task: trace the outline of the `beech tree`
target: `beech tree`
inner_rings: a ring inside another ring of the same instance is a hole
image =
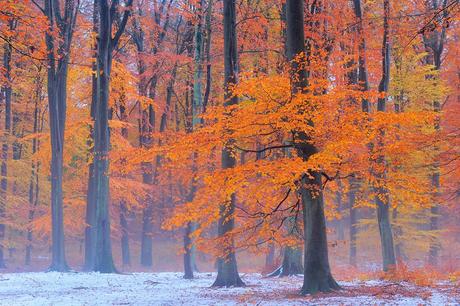
[[[237,43],[236,20],[236,0],[224,0],[224,8],[223,12],[224,20],[224,64],[225,78],[224,85],[225,89],[224,106],[236,105],[239,98],[231,93],[230,88],[238,82],[238,54]],[[235,254],[233,238],[230,238],[223,247],[224,255],[219,257],[217,261],[217,266],[218,274],[213,286],[245,286],[238,273],[237,263]],[[231,232],[234,228],[234,217],[236,201],[237,201],[236,194],[232,193],[226,203],[220,204],[220,217],[218,223],[218,235],[223,236]],[[235,167],[236,163],[235,152],[231,149],[231,140],[222,151],[222,169]]]
[[[93,188],[95,195],[94,197],[96,213],[95,232],[95,241],[92,245],[96,250],[92,252],[95,256],[93,270],[106,273],[115,272],[115,267],[113,262],[110,232],[109,195],[109,178],[108,174],[109,166],[108,154],[110,149],[110,137],[108,121],[109,117],[109,91],[113,54],[125,29],[131,11],[132,0],[129,0],[124,4],[125,10],[122,15],[122,18],[114,35],[112,35],[112,30],[117,18],[119,10],[121,6],[119,1],[114,1],[109,5],[108,0],[99,0],[98,5],[99,23],[98,27],[96,72],[97,84],[97,101],[96,105],[93,137],[94,145],[94,173]]]
[[[50,30],[46,32],[45,37],[47,49],[48,70],[47,81],[49,112],[49,119],[51,146],[52,150],[51,163],[51,200],[52,222],[52,261],[50,270],[57,271],[66,271],[69,269],[65,257],[64,237],[63,210],[63,162],[64,138],[66,119],[67,85],[68,68],[70,59],[70,50],[76,22],[79,4],[79,1],[69,0],[65,0],[62,9],[60,1],[54,0],[45,0],[43,8],[39,7],[48,19]],[[54,37],[54,33],[58,33],[58,37]]]

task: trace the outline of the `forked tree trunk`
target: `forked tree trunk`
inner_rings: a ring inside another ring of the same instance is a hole
[[[339,288],[331,274],[328,258],[328,249],[326,231],[326,224],[322,192],[321,173],[308,170],[310,172],[303,175],[299,189],[303,213],[304,235],[304,279],[301,294],[312,294],[318,292],[327,292]],[[298,56],[305,56],[304,17],[304,8],[303,1],[299,0],[287,0],[286,5],[287,35],[287,56],[291,63],[291,75],[293,80],[292,93],[296,94],[300,91],[305,90],[308,81],[306,69],[301,67],[297,61],[292,61]],[[307,161],[313,154],[317,153],[317,149],[310,143],[308,135],[302,132],[297,132],[294,143],[298,156]]]
[[[66,0],[64,4],[64,18],[61,14],[60,8],[57,6],[58,2],[50,0],[46,0],[44,10],[50,24],[50,31],[45,32],[46,38],[48,65],[48,87],[49,117],[51,148],[51,189],[52,243],[52,262],[50,268],[53,271],[66,271],[69,269],[65,258],[64,239],[63,206],[63,190],[62,186],[63,176],[63,161],[64,135],[66,116],[67,83],[68,63],[70,56],[71,43],[76,21],[76,17],[78,10],[78,3],[73,0]],[[57,40],[51,33],[55,30],[59,30],[60,36]],[[57,50],[58,55],[54,56]]]
[[[237,40],[236,29],[236,0],[224,0],[224,57],[225,83],[225,106],[233,105],[238,103],[238,98],[232,95],[229,88],[234,84],[237,84],[238,68]],[[223,255],[218,258],[217,263],[218,270],[216,279],[213,286],[224,286],[228,287],[235,286],[244,286],[243,282],[239,276],[237,266],[233,237],[229,236],[224,246]],[[218,237],[227,237],[234,228],[234,214],[236,202],[236,194],[232,194],[228,204],[221,204],[219,213],[218,230]],[[227,144],[222,151],[222,169],[234,168],[237,162],[230,146],[232,144]]]
[[[118,30],[112,38],[112,30],[114,22],[112,18],[117,15],[110,12],[119,10],[119,2],[112,2],[110,7],[108,0],[98,0],[99,7],[98,8],[99,18],[97,64],[96,74],[97,80],[97,103],[95,112],[94,133],[94,174],[93,187],[96,212],[95,235],[95,244],[94,265],[93,270],[105,273],[112,273],[116,271],[113,261],[110,231],[109,196],[109,162],[108,155],[110,148],[110,134],[108,122],[109,116],[109,109],[108,105],[110,81],[113,51],[116,47],[127,23],[130,12],[132,1],[130,0],[126,3],[127,10],[123,13],[123,17],[118,26]]]

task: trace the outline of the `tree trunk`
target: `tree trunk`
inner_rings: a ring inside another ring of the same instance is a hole
[[[338,186],[338,190],[336,192],[337,209],[340,215],[340,219],[337,220],[336,223],[337,238],[340,242],[345,240],[345,228],[344,230],[345,224],[345,219],[343,215],[345,211],[343,204],[342,198],[343,190],[342,185],[340,181],[337,182]]]
[[[113,261],[110,231],[109,194],[109,161],[108,156],[110,148],[109,111],[108,102],[113,51],[117,45],[127,23],[130,12],[132,1],[128,1],[125,5],[128,9],[123,13],[123,17],[118,26],[118,30],[112,38],[112,30],[114,21],[111,11],[118,9],[119,2],[112,2],[110,7],[107,0],[99,0],[99,21],[98,38],[97,67],[96,73],[97,81],[97,103],[95,112],[94,133],[94,175],[93,186],[95,194],[96,220],[95,249],[94,270],[99,272],[108,273],[112,273],[116,271]]]
[[[32,161],[31,168],[31,173],[29,185],[29,212],[28,217],[27,240],[25,259],[25,265],[30,265],[31,261],[32,241],[33,236],[32,225],[33,219],[34,221],[35,210],[38,204],[39,198],[39,171],[40,163],[38,162]],[[33,133],[35,134],[41,132],[40,125],[40,97],[42,93],[42,85],[41,80],[36,80],[38,84],[35,93],[34,121],[33,126]],[[35,154],[39,149],[40,144],[38,139],[34,138],[32,141],[32,154]]]
[[[434,12],[443,12],[438,14],[433,22],[441,25],[431,31],[423,32],[423,39],[425,47],[428,54],[427,59],[427,63],[434,65],[434,69],[438,71],[441,69],[442,58],[442,54],[444,50],[444,44],[446,37],[446,31],[448,27],[448,19],[449,11],[447,10],[448,2],[447,0],[439,1],[426,1],[427,10]],[[436,236],[440,228],[439,224],[440,212],[439,200],[441,192],[440,189],[440,166],[439,157],[437,156],[434,162],[433,172],[431,174],[431,184],[434,190],[433,201],[430,210],[431,214],[429,227],[431,232],[433,232],[433,237],[430,243],[428,260],[431,265],[436,266],[438,263],[438,259],[440,247],[439,239]],[[433,111],[437,113],[441,112],[441,103],[438,101],[433,101]],[[440,116],[437,114],[435,125],[435,131],[440,132]],[[439,155],[439,148],[436,144],[433,149],[436,155]]]
[[[109,176],[108,178],[109,162],[108,157],[110,142],[110,138],[108,122],[108,110],[109,86],[112,60],[111,39],[111,33],[112,23],[110,19],[109,7],[106,0],[99,0],[99,17],[98,40],[97,65],[96,75],[97,81],[97,100],[95,112],[94,133],[94,170],[93,189],[95,193],[94,198],[96,214],[95,231],[95,247],[94,270],[99,272],[110,273],[115,271],[112,255],[112,250],[110,234],[109,199]]]
[[[302,248],[296,247],[286,246],[283,251],[283,260],[281,266],[273,272],[268,275],[270,277],[278,276],[281,277],[302,274],[304,273],[303,269],[304,270],[302,262]],[[295,220],[294,216],[287,218],[288,235],[293,235],[296,228]]]
[[[227,106],[233,105],[238,103],[238,98],[232,95],[229,88],[234,84],[237,84],[238,66],[237,41],[236,28],[236,0],[224,0],[224,51],[225,89],[225,100],[224,105]],[[234,246],[234,241],[232,236],[230,236],[223,248],[223,255],[218,258],[217,263],[218,270],[216,279],[213,286],[223,286],[227,287],[236,286],[244,286],[243,282],[239,276],[238,272]],[[228,205],[222,204],[220,206],[218,226],[218,236],[221,237],[227,236],[234,228],[234,213],[236,202],[236,194],[232,194]],[[227,143],[222,151],[222,169],[233,168],[237,163],[231,148],[231,143]]]
[[[357,266],[356,260],[357,250],[357,231],[358,233],[357,225],[358,221],[357,210],[354,206],[356,201],[356,179],[351,177],[349,181],[350,189],[348,195],[349,211],[350,215],[349,230],[350,243],[349,254],[349,264],[355,267]]]
[[[12,83],[11,74],[11,67],[12,45],[7,41],[4,46],[3,61],[3,67],[5,75],[5,82],[2,86],[1,94],[4,96],[5,108],[5,116],[3,140],[2,148],[0,173],[1,177],[0,186],[0,219],[5,218],[6,214],[8,183],[7,174],[8,176],[8,162],[9,142],[11,134],[11,121],[12,115],[11,102],[12,94],[11,81]],[[4,256],[4,250],[3,241],[5,237],[5,233],[6,227],[4,223],[0,223],[0,268],[6,268]],[[8,23],[11,31],[14,27],[14,20],[10,19]]]
[[[326,231],[326,225],[322,192],[321,174],[318,172],[310,171],[302,177],[299,189],[301,200],[303,213],[304,233],[304,280],[301,294],[312,294],[318,292],[326,292],[340,288],[332,276],[330,270],[328,258],[328,251]],[[298,56],[305,56],[304,15],[304,8],[303,1],[297,0],[287,0],[286,5],[287,35],[287,56],[291,63],[291,76],[293,80],[292,94],[296,95],[299,91],[303,91],[308,83],[306,70],[296,61],[292,61]],[[302,159],[307,160],[317,152],[317,148],[310,144],[308,135],[302,132],[296,132],[296,138],[294,142],[297,153]]]
[[[357,20],[356,29],[359,38],[358,53],[358,69],[349,73],[348,78],[349,85],[359,85],[359,88],[363,93],[369,90],[368,76],[366,62],[366,43],[363,26],[363,15],[361,5],[361,0],[353,0],[353,5],[355,16]],[[348,195],[348,200],[350,216],[349,229],[350,240],[349,259],[350,264],[356,267],[357,244],[358,222],[358,211],[355,206],[356,194],[359,183],[357,179],[352,177],[349,181],[350,187]],[[361,97],[361,108],[363,112],[368,113],[371,111],[369,101],[366,97]],[[354,63],[350,63],[352,67]]]
[[[265,268],[267,269],[272,269],[275,263],[275,247],[274,243],[270,242],[268,246],[268,251],[266,255],[265,262]]]
[[[389,192],[385,186],[386,174],[386,165],[385,156],[379,153],[375,161],[377,165],[383,166],[383,170],[374,173],[377,180],[377,186],[374,186],[375,197],[375,201],[377,205],[377,218],[381,242],[383,265],[383,270],[387,271],[395,266],[396,262],[394,250],[394,244],[389,210],[390,204]],[[377,111],[382,112],[386,112],[386,96],[388,90],[390,75],[390,53],[389,30],[388,19],[389,21],[390,7],[389,0],[384,0],[384,30],[382,46],[382,77],[379,86],[379,92],[385,96],[378,99],[377,107]],[[385,131],[381,129],[379,132],[378,139],[376,144],[378,153],[384,145],[383,140],[385,136]]]
[[[206,42],[205,46],[206,68],[206,86],[203,101],[203,113],[205,113],[207,106],[209,102],[209,98],[211,87],[211,56],[210,52],[211,48],[212,26],[211,21],[212,23],[213,0],[208,0],[208,5],[206,18],[205,23],[206,21]]]
[[[88,174],[87,196],[86,199],[86,214],[85,219],[86,223],[85,232],[85,259],[84,270],[90,270],[88,271],[94,270],[96,246],[96,212],[94,174],[94,159],[90,158],[91,162],[89,163]],[[96,76],[98,67],[97,60],[98,41],[96,40],[93,47],[94,57],[94,61],[92,67],[93,72],[92,77],[92,96],[90,114],[92,123],[95,122],[96,111],[98,99],[98,80]],[[98,33],[99,20],[98,9],[98,0],[94,0],[93,7],[93,32]],[[94,147],[91,145],[94,144],[94,126],[90,125],[90,141],[88,141],[89,155],[94,155]]]
[[[185,230],[184,239],[184,252],[185,250],[184,257],[184,278],[187,279],[192,279],[194,278],[193,271],[192,252],[191,244],[192,244],[191,234],[193,231],[192,223],[188,222]]]
[[[123,266],[128,266],[131,264],[130,253],[129,241],[129,237],[128,232],[129,234],[127,218],[128,212],[126,205],[126,203],[124,200],[120,202],[120,224],[122,233],[121,242],[122,258],[122,262]]]
[[[63,190],[62,186],[63,174],[63,161],[64,135],[66,116],[66,107],[67,85],[68,62],[70,57],[70,48],[78,7],[73,0],[66,0],[64,6],[65,13],[63,18],[56,1],[46,0],[44,11],[50,25],[50,31],[46,33],[46,41],[48,56],[48,88],[49,118],[51,145],[51,204],[52,226],[52,262],[50,268],[51,271],[66,271],[69,269],[65,258],[64,237],[63,210]],[[57,28],[60,34],[59,40],[50,34]],[[58,53],[57,58],[55,55],[56,49]]]

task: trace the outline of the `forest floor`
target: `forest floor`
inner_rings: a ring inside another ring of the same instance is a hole
[[[302,284],[302,277],[266,278],[257,273],[241,274],[247,286],[243,288],[210,288],[215,277],[214,273],[198,273],[195,280],[184,280],[181,273],[143,273],[121,274],[77,273],[16,273],[0,274],[0,305],[63,305],[67,306],[76,305],[309,305],[445,305],[460,305],[460,287],[446,281],[430,287],[421,287],[408,283],[396,283],[378,280],[366,281],[339,282],[343,289],[329,294],[320,294],[312,296],[299,297],[299,291]]]

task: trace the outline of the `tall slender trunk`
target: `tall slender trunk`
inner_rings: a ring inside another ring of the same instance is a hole
[[[190,132],[192,132],[202,123],[202,119],[198,116],[204,112],[204,106],[202,94],[203,55],[203,18],[202,14],[204,1],[200,0],[196,13],[197,15],[198,21],[195,26],[193,43],[194,45],[194,57],[193,90],[192,113],[192,122]],[[192,238],[190,237],[197,226],[194,222],[189,222],[185,231],[184,244],[185,251],[184,254],[184,278],[189,279],[193,278],[193,271],[196,270],[196,248]],[[196,191],[196,180],[193,175],[190,186],[191,186],[189,201],[193,201]],[[193,161],[193,172],[196,173],[195,161],[197,156],[193,153],[192,157]],[[212,2],[210,2],[210,6],[208,6],[208,10],[212,10]],[[208,12],[209,17],[210,12]]]
[[[113,19],[116,15],[111,12],[119,9],[119,2],[112,2],[110,6],[108,0],[98,0],[99,18],[97,64],[96,74],[97,80],[97,103],[95,112],[94,133],[94,175],[93,186],[95,194],[94,198],[96,210],[95,256],[93,270],[105,273],[111,273],[116,271],[113,261],[110,231],[109,194],[109,161],[108,154],[110,149],[109,110],[108,103],[113,51],[116,47],[120,38],[124,31],[129,17],[132,4],[132,0],[128,0],[126,4],[127,10],[124,11],[122,19],[114,36],[112,38]]]
[[[95,262],[96,242],[96,209],[94,183],[94,162],[93,158],[89,157],[90,161],[88,168],[88,178],[86,202],[86,214],[85,219],[86,223],[85,232],[85,257],[84,270],[93,270]],[[96,39],[93,46],[93,55],[94,59],[92,67],[92,89],[90,113],[91,120],[94,124],[96,114],[98,91],[98,80],[96,76],[98,67],[97,60],[98,41]],[[94,0],[93,5],[93,33],[98,33],[99,20],[98,9],[98,0]],[[89,155],[94,155],[94,126],[90,124],[90,141],[88,139]]]
[[[236,0],[224,0],[224,60],[225,80],[224,84],[225,88],[225,106],[236,105],[239,99],[230,92],[230,87],[238,82],[238,64],[236,22]],[[223,248],[223,255],[218,258],[217,263],[218,270],[216,279],[213,286],[244,286],[243,282],[239,276],[237,266],[233,237],[229,236]],[[223,237],[229,234],[234,228],[234,214],[236,202],[236,195],[234,192],[229,199],[228,203],[220,205],[218,228],[218,236]],[[236,164],[236,160],[231,147],[231,143],[227,143],[222,150],[222,169],[233,168]]]
[[[129,266],[131,263],[130,253],[129,238],[129,233],[127,217],[129,212],[125,201],[124,199],[120,201],[120,219],[121,235],[122,233],[121,240],[122,262],[123,266]],[[122,101],[119,108],[120,112],[120,119],[125,122],[129,121],[127,117],[125,101]],[[128,130],[125,126],[121,130],[122,135],[127,141],[128,137]]]
[[[448,0],[438,1],[433,0],[431,1],[426,1],[427,10],[429,11],[440,12],[433,21],[440,25],[441,31],[437,26],[433,31],[423,32],[423,39],[425,47],[428,54],[427,59],[427,63],[432,64],[437,72],[441,69],[442,59],[442,55],[444,48],[444,44],[446,37],[446,31],[449,25],[444,23],[449,22],[448,18],[449,11],[446,9],[448,5]],[[435,158],[431,175],[431,184],[434,190],[433,198],[433,202],[430,209],[431,214],[429,227],[431,232],[434,234],[430,244],[428,258],[429,263],[434,266],[438,265],[438,260],[440,248],[440,244],[439,240],[436,236],[440,228],[439,220],[440,218],[440,208],[439,201],[441,193],[440,188],[440,172],[439,149],[438,145],[434,145],[433,149],[435,156]],[[438,101],[433,101],[433,111],[437,114],[434,127],[436,132],[439,132],[441,128],[440,122],[441,116],[438,114],[441,110],[441,103]]]
[[[34,219],[35,211],[38,204],[39,198],[39,177],[40,163],[37,161],[32,161],[31,166],[31,173],[29,185],[29,212],[28,217],[27,240],[25,259],[25,265],[30,265],[31,261],[32,243],[33,234],[32,227],[32,223]],[[40,108],[42,85],[40,77],[38,77],[36,90],[35,91],[35,99],[34,114],[33,133],[35,134],[41,131],[40,116]],[[35,138],[32,141],[32,155],[36,153],[39,149],[40,144],[39,139]]]
[[[349,180],[349,186],[350,184],[348,195],[348,201],[350,218],[349,225],[349,237],[350,241],[349,256],[349,261],[350,265],[356,267],[357,263],[356,261],[357,249],[357,231],[358,233],[357,225],[358,221],[357,210],[354,206],[356,202],[356,187],[357,189],[356,179],[352,177]]]
[[[353,0],[353,7],[355,16],[357,20],[356,29],[356,33],[359,40],[358,49],[358,69],[350,72],[348,75],[348,83],[351,85],[359,85],[359,88],[363,93],[369,90],[369,86],[366,59],[366,43],[363,26],[363,14],[361,6],[361,0]],[[355,206],[356,194],[360,181],[352,176],[349,180],[350,187],[348,194],[348,202],[350,215],[349,230],[350,238],[349,261],[352,266],[356,266],[358,222],[358,212]],[[369,113],[371,112],[369,101],[366,97],[361,97],[361,108],[364,113]],[[355,63],[349,63],[352,65]]]
[[[65,271],[69,269],[65,258],[64,237],[63,210],[63,162],[64,134],[66,118],[66,107],[68,63],[70,56],[71,43],[76,21],[76,17],[78,10],[78,3],[73,0],[66,0],[64,4],[64,18],[61,14],[58,1],[46,0],[45,3],[44,11],[50,25],[50,31],[47,31],[45,35],[48,55],[48,73],[47,77],[48,85],[49,118],[51,145],[51,205],[52,227],[52,262],[50,268],[53,271]],[[58,40],[51,34],[54,30],[58,30],[60,36]],[[59,56],[54,56],[56,51]]]
[[[143,210],[141,240],[141,256],[140,260],[142,265],[146,267],[151,267],[153,263],[153,226],[152,221],[153,215],[154,199],[153,195],[148,194],[145,200],[145,206]],[[140,117],[139,128],[140,146],[150,147],[153,142],[151,134],[154,130],[156,124],[155,119],[155,112],[153,106],[149,105],[143,109],[139,104]],[[164,41],[170,18],[170,11],[172,0],[163,1],[156,12],[154,20],[157,26],[162,29],[155,42],[152,53],[156,54]],[[154,99],[156,94],[156,88],[158,80],[158,76],[154,75],[148,85],[144,74],[147,67],[141,57],[138,64],[139,73],[141,76],[141,81],[139,87],[139,91],[141,95],[146,95],[148,90],[148,94],[149,98]],[[152,162],[145,162],[142,164],[143,172],[143,183],[151,185],[155,184],[155,171]],[[133,36],[136,44],[138,53],[142,56],[144,49],[144,32],[139,23],[135,20],[134,22],[135,32]],[[142,16],[143,14],[142,8],[139,8],[139,15]],[[163,26],[161,23],[163,15],[165,14]]]
[[[396,265],[393,237],[389,211],[390,203],[389,192],[385,185],[386,175],[386,165],[385,156],[381,152],[384,145],[385,130],[380,129],[376,145],[377,156],[375,161],[378,166],[379,170],[374,173],[377,180],[377,184],[374,188],[375,196],[375,201],[377,205],[377,218],[381,242],[381,247],[383,263],[383,270],[387,271]],[[386,96],[388,89],[390,77],[390,53],[389,30],[389,23],[390,5],[389,0],[384,0],[384,30],[382,46],[382,77],[379,86],[379,92],[385,96],[378,99],[377,108],[377,112],[386,112]]]
[[[208,0],[208,5],[206,18],[205,22],[206,26],[205,57],[206,63],[206,84],[204,96],[203,101],[203,113],[205,113],[209,100],[210,93],[211,87],[211,67],[212,69],[211,60],[211,50],[212,28],[212,24],[213,0]]]
[[[6,215],[8,184],[8,162],[9,144],[11,133],[11,123],[12,113],[11,104],[12,92],[11,81],[12,83],[11,74],[11,68],[12,46],[9,42],[4,42],[3,63],[5,82],[2,86],[0,94],[4,96],[5,114],[4,131],[2,148],[0,173],[1,177],[0,186],[0,222]],[[3,241],[5,237],[5,233],[6,227],[4,223],[0,223],[0,268],[5,268],[6,266],[4,258],[4,250]],[[14,27],[14,20],[9,20],[8,23],[11,31]]]

